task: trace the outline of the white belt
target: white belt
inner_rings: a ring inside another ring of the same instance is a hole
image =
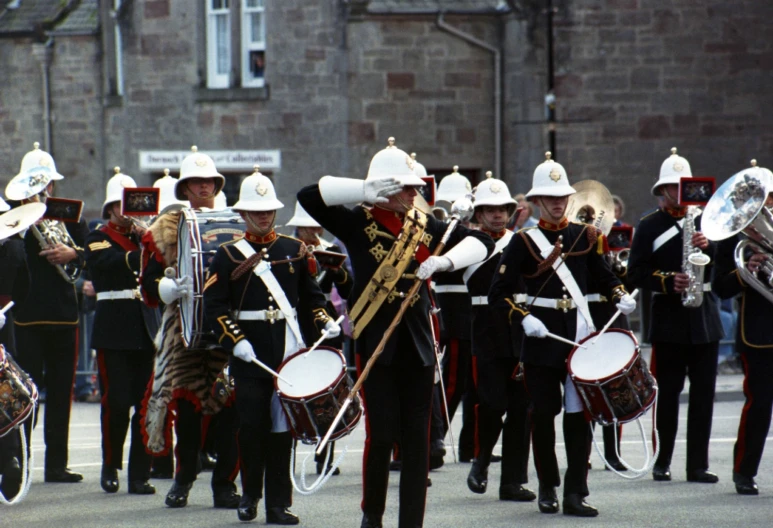
[[[704,292],[708,292],[712,291],[711,284],[710,282],[703,283],[702,290]],[[667,295],[666,293],[660,292],[654,292],[655,295]]]
[[[515,302],[521,304],[530,304],[528,305],[567,311],[577,307],[573,299],[565,298],[559,299],[534,297],[524,294],[516,294],[514,297]]]
[[[471,302],[473,306],[480,305],[488,305],[488,300],[487,296],[472,296],[471,298]]]
[[[127,290],[111,291],[97,292],[96,297],[97,301],[108,300],[112,300],[135,299],[141,300],[142,298],[139,289],[125,289]]]
[[[606,302],[607,298],[604,296],[598,293],[593,293],[595,294],[589,294],[585,296],[587,302]]]
[[[278,309],[264,310],[245,310],[236,312],[235,319],[245,321],[270,321],[273,325],[274,321],[286,319],[283,312],[277,308]],[[292,315],[295,316],[296,312],[295,308],[292,308]]]
[[[468,291],[466,285],[458,285],[454,284],[440,285],[435,284],[433,288],[436,293],[467,293]]]

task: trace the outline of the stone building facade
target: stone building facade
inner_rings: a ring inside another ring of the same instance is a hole
[[[97,212],[114,165],[146,185],[160,175],[161,168],[142,165],[141,152],[184,152],[194,143],[203,152],[280,152],[276,163],[267,168],[286,207],[279,222],[289,218],[297,189],[325,174],[364,177],[369,160],[390,136],[439,177],[456,165],[475,180],[489,169],[509,182],[512,191],[527,191],[533,170],[550,144],[544,99],[548,90],[548,0],[264,0],[60,0],[21,2],[16,9],[0,8],[0,186],[16,173],[22,156],[36,140],[49,148],[66,179],[59,194],[84,199],[88,213]],[[571,180],[597,179],[628,201],[628,221],[655,204],[648,191],[672,145],[691,161],[694,173],[725,179],[757,157],[762,165],[773,166],[773,113],[769,85],[773,68],[773,42],[764,36],[773,30],[773,4],[754,0],[552,0],[556,158],[566,165]],[[251,163],[225,170],[232,200]],[[244,23],[258,11],[262,27]]]

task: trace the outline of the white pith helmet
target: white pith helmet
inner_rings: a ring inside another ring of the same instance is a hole
[[[302,206],[299,202],[296,202],[295,207],[294,214],[290,221],[286,223],[286,226],[303,227],[320,227],[320,224],[314,220]]]
[[[181,163],[180,170],[180,175],[175,187],[175,197],[179,200],[185,200],[186,196],[183,192],[183,188],[180,184],[188,179],[195,178],[215,178],[215,187],[214,194],[216,195],[221,191],[225,184],[225,177],[217,171],[215,164],[212,158],[205,154],[198,152],[198,148],[195,145],[191,147],[191,154],[185,157]]]
[[[106,198],[103,204],[102,211],[102,218],[105,219],[111,218],[107,210],[108,206],[116,202],[122,202],[124,190],[126,188],[136,188],[137,186],[135,180],[130,176],[121,173],[120,167],[114,167],[114,175],[108,180],[106,188]]]
[[[40,142],[33,142],[33,149],[24,155],[22,160],[20,170],[18,176],[34,171],[40,167],[44,167],[51,180],[61,180],[65,177],[58,173],[56,167],[53,157],[48,153],[40,149]]]
[[[239,199],[232,209],[236,211],[273,211],[284,207],[283,203],[278,200],[276,194],[273,184],[269,178],[259,172],[259,165],[254,165],[254,173],[243,180],[240,189]]]
[[[654,196],[658,196],[657,188],[664,185],[673,184],[679,184],[681,177],[692,177],[690,165],[688,161],[683,157],[677,155],[677,147],[671,148],[671,154],[662,164],[660,169],[659,178],[650,191]]]
[[[175,186],[178,180],[170,175],[170,169],[165,168],[163,177],[158,179],[153,183],[153,187],[159,189],[159,215],[173,210],[177,210],[190,207],[190,202],[183,200],[178,200],[175,195]]]
[[[224,192],[221,190],[215,197],[214,208],[218,210],[227,208],[227,198]]]
[[[477,185],[474,194],[473,204],[476,209],[480,206],[496,206],[507,205],[508,216],[512,216],[518,203],[513,199],[505,182],[494,178],[492,171],[487,171],[485,180]]]
[[[414,171],[415,163],[413,159],[406,153],[395,146],[395,139],[391,136],[388,140],[388,146],[374,155],[370,163],[369,169],[366,180],[380,179],[385,178],[394,178],[404,186],[424,186],[425,182],[418,177]]]
[[[551,158],[552,154],[549,151],[545,153],[546,160],[537,166],[533,174],[533,180],[532,187],[526,195],[526,198],[541,196],[564,197],[574,194],[576,191],[570,186],[565,168]]]
[[[419,178],[423,178],[428,177],[428,174],[425,166],[416,160],[416,153],[411,153],[410,155],[412,160],[414,161],[414,172]]]
[[[446,202],[451,204],[458,199],[472,192],[472,187],[469,179],[458,172],[459,167],[455,165],[453,168],[453,172],[443,177],[439,182],[436,197],[436,202]]]

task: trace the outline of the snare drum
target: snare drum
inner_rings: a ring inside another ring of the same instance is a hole
[[[353,383],[347,373],[345,360],[341,352],[333,348],[320,346],[306,356],[307,349],[303,349],[284,360],[277,370],[280,375],[290,382],[292,386],[277,378],[275,384],[278,396],[295,438],[307,444],[316,444],[317,440],[323,438],[351,390]],[[349,406],[330,439],[334,441],[349,434],[356,426],[362,415],[362,407],[357,396]]]
[[[593,420],[603,425],[615,423],[625,423],[635,420],[643,414],[653,405],[657,390],[657,385],[640,353],[640,349],[634,335],[629,331],[618,329],[609,329],[592,345],[599,332],[593,333],[579,342],[588,348],[574,347],[567,361],[568,370],[583,403]]]
[[[193,280],[193,295],[179,301],[179,312],[181,321],[183,341],[188,348],[197,348],[201,343],[202,337],[211,333],[204,325],[203,289],[206,271],[219,246],[224,243],[240,238],[244,233],[244,223],[240,215],[230,209],[201,211],[187,208],[182,210],[178,227],[178,279],[189,275]]]
[[[36,386],[32,381],[29,375],[20,368],[0,343],[0,437],[4,436],[26,419],[31,414],[38,399],[38,394]]]

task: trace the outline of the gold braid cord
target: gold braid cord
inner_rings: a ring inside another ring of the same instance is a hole
[[[231,272],[230,279],[232,281],[236,281],[246,273],[250,271],[261,261],[262,257],[262,253],[255,253],[248,258],[242,262]]]
[[[536,273],[528,275],[524,274],[524,278],[534,278],[538,277],[550,269],[556,260],[561,254],[561,240],[557,238],[552,251],[548,257],[544,259],[538,254],[527,237],[525,232],[518,233],[523,239],[529,252],[538,263]],[[566,253],[563,257],[578,256],[585,255],[593,249],[597,243],[598,235],[597,231],[591,226],[584,226],[587,238],[589,242],[589,246],[583,250]],[[583,234],[582,231],[578,236],[578,240]]]

